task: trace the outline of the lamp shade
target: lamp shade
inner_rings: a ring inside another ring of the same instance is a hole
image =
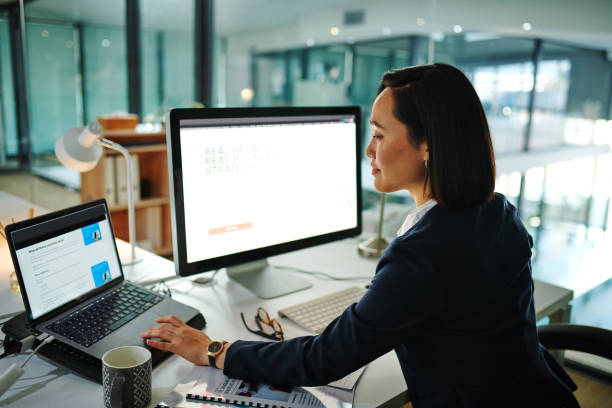
[[[72,128],[65,132],[55,143],[55,154],[59,161],[66,167],[79,172],[86,172],[93,169],[96,165],[102,154],[102,145],[97,141],[101,133],[101,127],[97,122],[90,124],[84,128]]]

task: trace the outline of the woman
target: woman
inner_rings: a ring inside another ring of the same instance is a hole
[[[237,341],[217,347],[222,350],[210,361],[230,376],[273,384],[306,385],[328,384],[392,350],[397,354],[414,407],[578,406],[571,392],[576,387],[563,370],[539,344],[536,333],[530,258],[532,243],[513,206],[501,195],[494,193],[495,174],[493,150],[486,118],[476,93],[467,78],[456,68],[442,63],[393,71],[384,75],[371,114],[373,136],[366,153],[371,160],[375,188],[383,193],[407,189],[418,207],[409,214],[397,237],[384,252],[368,290],[360,301],[350,307],[318,336],[308,336],[275,343]],[[149,345],[174,352],[197,364],[209,364],[207,349],[211,341],[204,333],[190,328],[173,316],[157,319],[162,324],[143,333],[143,337],[158,337],[169,342],[164,343],[148,340]]]

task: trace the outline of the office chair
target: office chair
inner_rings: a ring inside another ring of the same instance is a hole
[[[605,358],[612,361],[612,331],[602,328],[590,326],[567,324],[549,324],[551,325],[538,326],[538,337],[541,344],[549,350],[572,350],[590,354]],[[612,374],[577,362],[566,360],[565,363],[566,366],[583,372],[607,383],[612,385]]]
[[[543,326],[538,326],[538,336],[540,343],[548,349],[559,350],[573,350],[592,354],[612,360],[612,331],[602,328],[589,326],[569,324],[550,324]]]

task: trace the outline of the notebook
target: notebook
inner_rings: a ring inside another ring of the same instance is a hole
[[[97,358],[101,358],[106,351],[119,346],[134,345],[147,346],[139,334],[153,326],[157,317],[165,315],[175,315],[186,322],[197,316],[198,310],[130,283],[125,280],[118,254],[106,200],[98,200],[6,226],[7,239],[27,315],[33,328],[53,336],[60,341]]]
[[[294,408],[346,407],[352,403],[352,392],[329,387],[299,387],[277,386],[236,379],[225,376],[222,371],[206,366],[195,366],[181,381],[165,399],[157,405],[157,408],[200,408],[204,406],[228,406]]]

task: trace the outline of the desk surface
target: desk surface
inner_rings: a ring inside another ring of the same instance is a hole
[[[7,243],[4,239],[0,237],[0,296],[2,308],[0,306],[0,319],[12,316],[24,310],[23,302],[20,295],[10,289],[9,280],[13,267]],[[49,211],[31,203],[2,191],[0,191],[0,222],[5,226],[15,221],[20,221],[28,218],[28,209],[33,207],[35,216],[41,215]]]
[[[271,300],[261,300],[233,280],[229,279],[222,269],[212,285],[200,286],[184,279],[169,282],[174,298],[198,309],[204,314],[208,324],[205,330],[212,338],[221,338],[231,341],[248,336],[240,321],[240,313],[253,314],[258,306],[262,306],[274,314],[278,309],[314,298],[354,285],[362,285],[368,283],[374,273],[376,260],[359,257],[356,248],[358,239],[349,239],[270,258],[270,264],[328,273],[337,277],[358,276],[364,278],[349,282],[331,280],[304,274],[299,276],[313,283],[313,288]],[[0,400],[0,406],[103,406],[102,388],[97,384],[82,378],[40,357],[34,357],[27,365],[23,376]],[[391,399],[407,390],[395,353],[390,352],[367,366],[355,390],[353,405],[360,407],[375,407]],[[192,364],[174,355],[153,370],[153,403],[160,402],[191,368]],[[138,248],[136,253],[144,260],[136,265],[124,267],[125,277],[136,282],[174,275],[174,263]],[[535,306],[538,319],[568,306],[572,292],[562,288],[535,281]],[[23,311],[20,296],[8,290],[8,271],[12,267],[5,242],[0,248],[0,316],[17,303]],[[0,359],[0,373],[13,363],[23,361],[24,355]],[[5,204],[10,198],[0,192],[0,221],[10,215]],[[305,333],[285,318],[282,325],[289,334],[299,335]],[[129,252],[129,245],[118,240],[119,253]]]

